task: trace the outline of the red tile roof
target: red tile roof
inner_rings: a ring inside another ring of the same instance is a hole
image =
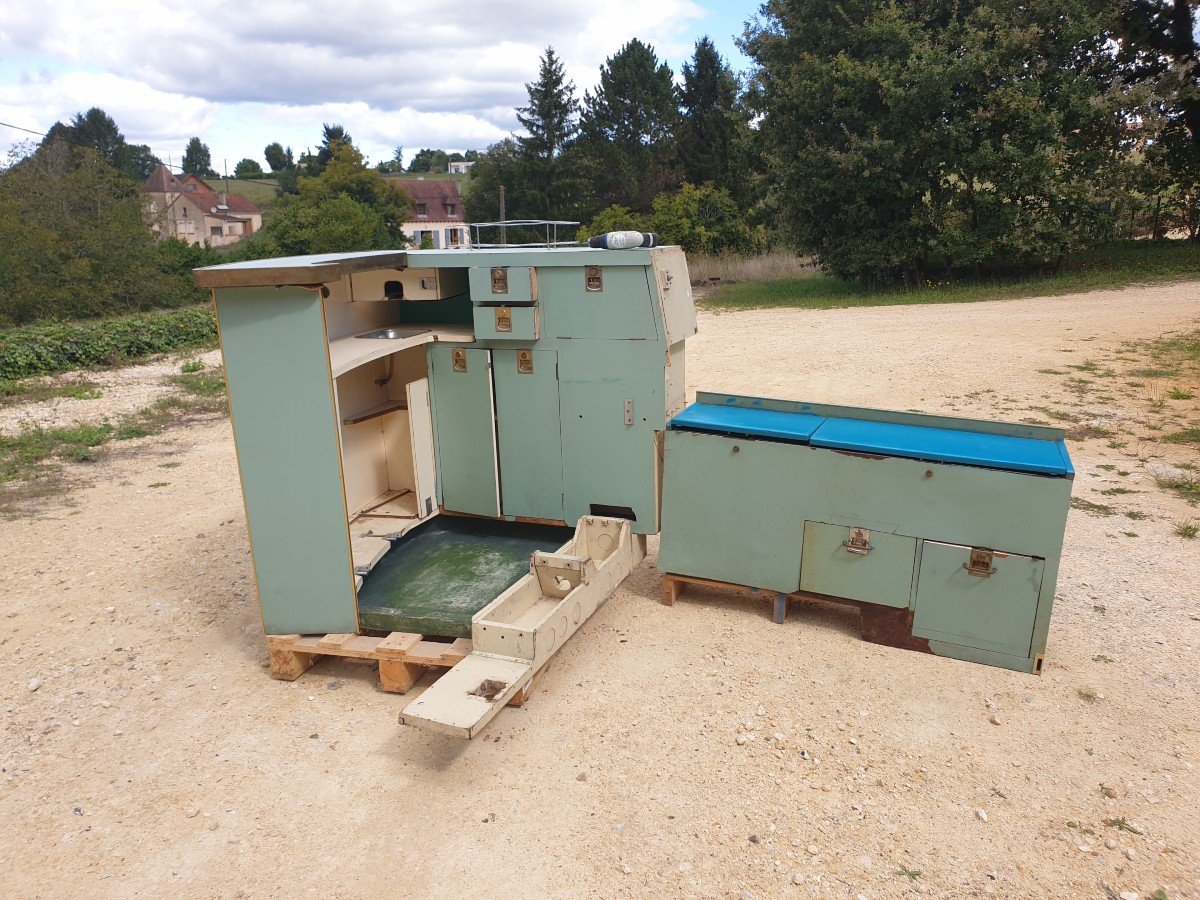
[[[389,182],[407,193],[413,199],[413,208],[410,216],[413,221],[448,222],[464,222],[462,203],[457,181],[450,179],[426,179],[422,180],[408,179],[396,179]],[[417,206],[423,202],[426,206],[426,216],[418,216]],[[454,209],[453,215],[446,213],[446,205],[453,205]]]
[[[215,209],[221,204],[220,196],[205,182],[194,175],[188,174],[182,180],[183,195],[191,199],[200,208],[208,212],[251,214],[257,214],[262,211],[253,202],[243,195],[237,194],[226,194],[224,205],[228,208],[224,210]]]
[[[181,191],[182,187],[180,181],[169,170],[165,165],[160,163],[154,169],[145,183],[143,190],[147,192],[162,193],[172,193]]]

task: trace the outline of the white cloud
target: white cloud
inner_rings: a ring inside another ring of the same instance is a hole
[[[268,139],[301,146],[318,142],[321,121],[340,121],[374,159],[388,155],[392,146],[484,147],[518,127],[511,109],[525,100],[524,83],[536,78],[538,59],[546,44],[554,45],[581,92],[594,84],[601,63],[634,35],[654,44],[660,56],[679,58],[690,52],[694,25],[705,12],[690,0],[609,0],[603,4],[523,2],[440,5],[412,0],[310,0],[302,5],[271,0],[174,5],[158,0],[51,0],[42,6],[13,3],[0,6],[0,58],[29,62],[35,69],[48,60],[61,74],[0,86],[0,108],[7,121],[40,127],[96,104],[110,112],[131,141],[150,143],[157,152],[178,154],[189,136],[197,133],[214,144],[214,155],[257,155]]]

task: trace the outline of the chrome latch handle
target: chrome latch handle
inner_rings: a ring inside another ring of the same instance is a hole
[[[969,562],[963,564],[963,568],[971,575],[977,577],[988,578],[998,570],[992,565],[994,557],[993,551],[980,548],[971,548]]]
[[[842,546],[850,553],[857,555],[867,555],[874,548],[870,541],[870,530],[862,528],[849,528],[849,539],[842,541]]]

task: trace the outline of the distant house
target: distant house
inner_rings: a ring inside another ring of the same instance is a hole
[[[467,174],[472,166],[474,165],[474,161],[450,161],[448,164],[448,170],[449,174]]]
[[[403,230],[417,248],[421,247],[423,242],[435,249],[465,248],[469,246],[469,233],[465,223],[458,183],[454,180],[445,178],[419,178],[414,180],[391,180],[395,185],[407,193],[413,201],[409,220],[402,225]]]
[[[179,177],[170,172],[165,165],[159,164],[146,181],[142,191],[147,195],[146,216],[153,229],[163,238],[174,237],[193,245],[206,243],[218,247],[235,243],[262,228],[262,213],[258,206],[243,195],[218,193],[201,179],[193,175]]]

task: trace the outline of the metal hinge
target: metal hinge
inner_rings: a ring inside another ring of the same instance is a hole
[[[634,416],[634,411],[633,400],[627,397],[624,401],[624,423],[627,427],[633,424]]]
[[[850,527],[849,532],[849,538],[842,542],[842,546],[850,553],[860,555],[867,555],[873,548],[870,542],[870,529]]]
[[[495,267],[491,269],[491,294],[508,294],[508,272],[506,268],[500,267]]]
[[[983,548],[971,548],[969,562],[963,564],[963,568],[972,576],[987,578],[998,570],[993,566],[994,552]]]

